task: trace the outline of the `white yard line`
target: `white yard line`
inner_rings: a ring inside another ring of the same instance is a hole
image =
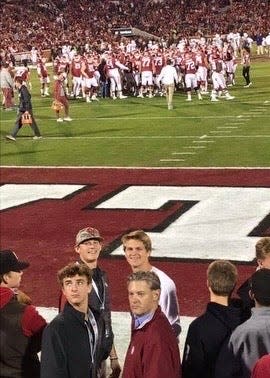
[[[196,152],[173,152],[172,155],[196,155]]]

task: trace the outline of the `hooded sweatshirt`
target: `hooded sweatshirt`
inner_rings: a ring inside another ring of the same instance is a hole
[[[229,306],[225,306],[214,302],[209,302],[206,309],[205,313],[196,319],[190,324],[187,335],[185,345],[182,365],[183,371],[183,378],[211,378],[215,377],[216,362],[224,343],[228,343],[232,331],[242,322],[241,309]]]

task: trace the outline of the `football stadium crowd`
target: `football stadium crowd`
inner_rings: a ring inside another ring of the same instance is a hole
[[[135,27],[164,39],[169,45],[182,38],[200,34],[204,35],[225,34],[232,32],[246,33],[253,38],[260,35],[265,36],[270,32],[269,1],[252,0],[248,2],[233,0],[180,0],[128,0],[124,1],[108,0],[101,1],[97,0],[48,0],[41,2],[30,0],[19,1],[15,0],[1,1],[1,47],[5,49],[11,47],[16,51],[30,50],[34,45],[41,49],[54,49],[67,42],[78,47],[88,43],[91,47],[105,43],[112,43],[117,41],[113,32],[113,28],[124,27]]]
[[[62,95],[57,97],[85,98],[86,102],[96,101],[99,97],[126,98],[126,96],[151,97],[165,94],[165,87],[160,75],[163,67],[170,64],[177,70],[176,89],[187,93],[187,101],[192,101],[192,91],[202,101],[202,94],[210,94],[211,101],[219,101],[223,96],[227,101],[235,98],[228,93],[228,87],[235,85],[235,73],[238,62],[243,65],[244,84],[248,88],[252,83],[249,74],[251,44],[256,43],[258,55],[270,54],[270,33],[269,2],[254,0],[249,2],[221,0],[215,1],[155,0],[99,1],[47,0],[43,2],[7,0],[1,6],[2,19],[0,31],[2,35],[0,57],[2,67],[1,86],[4,98],[3,105],[6,110],[13,107],[10,95],[13,89],[12,80],[18,76],[22,77],[25,84],[30,86],[28,62],[35,66],[40,82],[41,96],[48,96],[51,78],[47,66],[48,61],[53,64],[53,77]],[[133,33],[129,38],[120,34],[119,28],[125,28]],[[67,112],[67,101],[61,101]]]

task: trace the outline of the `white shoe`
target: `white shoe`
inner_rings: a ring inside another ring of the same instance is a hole
[[[200,95],[198,95],[198,99],[201,100],[202,100],[202,96]]]
[[[64,117],[64,119],[63,120],[68,122],[72,121],[72,118],[68,117]]]
[[[211,99],[212,102],[219,102],[219,100],[217,98],[213,97]]]
[[[99,99],[95,96],[97,95],[93,95],[91,98],[92,101],[99,101]]]
[[[92,102],[88,96],[86,99],[87,104],[88,103],[91,103]]]
[[[128,96],[121,95],[120,94],[119,99],[126,99],[127,97]]]
[[[59,122],[63,122],[63,119],[61,118],[57,118],[57,120],[55,121]]]
[[[34,136],[33,139],[34,140],[42,139],[42,136]]]
[[[173,105],[168,105],[168,110],[173,110]]]
[[[112,96],[112,99],[115,100],[118,98],[116,96]]]
[[[153,95],[150,93],[148,97],[151,98],[153,98]]]
[[[143,94],[142,93],[137,96],[139,98],[144,98]]]
[[[192,99],[191,98],[187,98],[186,101],[192,101]]]
[[[234,96],[228,95],[227,97],[226,95],[226,100],[231,100],[235,98]]]
[[[5,138],[12,141],[16,141],[16,138],[11,135],[6,135],[6,137]]]

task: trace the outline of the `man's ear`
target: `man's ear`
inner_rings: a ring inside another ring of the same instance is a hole
[[[155,290],[153,290],[153,298],[158,301],[159,301],[161,290],[159,289]]]
[[[75,245],[74,249],[76,253],[80,254],[79,253],[79,246]]]

